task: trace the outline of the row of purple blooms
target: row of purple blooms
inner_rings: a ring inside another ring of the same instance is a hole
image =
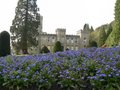
[[[13,56],[1,57],[0,60],[0,79],[2,80],[0,84],[3,85],[7,86],[16,85],[24,85],[24,84],[28,85],[32,83],[38,84],[42,86],[41,87],[46,85],[46,83],[56,83],[60,85],[62,87],[71,87],[69,86],[76,87],[87,87],[87,85],[83,83],[88,82],[90,86],[101,87],[102,83],[108,85],[114,82],[116,85],[120,85],[119,81],[120,79],[120,48],[118,47],[114,48],[87,48],[81,49],[77,51],[70,50],[63,52],[58,52],[53,54],[51,53],[46,54],[42,55],[38,55],[20,56]],[[79,84],[84,84],[84,86],[83,86]],[[75,83],[77,84],[72,84]]]

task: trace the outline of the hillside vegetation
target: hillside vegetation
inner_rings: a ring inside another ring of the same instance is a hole
[[[96,42],[98,47],[100,47],[105,44],[108,46],[109,46],[109,39],[108,38],[113,29],[113,26],[114,22],[113,20],[110,24],[106,24],[102,25],[94,30],[95,31],[91,32],[90,37],[90,42],[94,42],[92,41]]]

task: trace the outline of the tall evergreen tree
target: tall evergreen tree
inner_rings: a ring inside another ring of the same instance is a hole
[[[100,47],[105,44],[105,43],[107,36],[105,30],[106,29],[101,29],[103,30],[100,30],[98,41],[98,46]]]
[[[113,46],[113,45],[117,45],[120,44],[120,34],[119,36],[120,32],[120,0],[116,0],[115,7],[115,21],[113,27],[113,29],[108,39],[109,40],[109,44]]]
[[[37,0],[19,0],[16,8],[15,13],[16,14],[14,20],[13,19],[12,25],[10,29],[11,35],[12,33],[11,40],[12,38],[12,43],[13,47],[17,49],[18,50],[17,48],[19,48],[19,50],[22,50],[23,54],[26,54],[27,52],[28,47],[35,46],[37,46],[37,42],[36,38],[38,35],[38,29],[37,29],[40,23],[40,14],[38,12],[39,9],[37,7],[37,3],[36,5]]]
[[[120,34],[119,36],[120,32],[120,0],[117,0],[115,4],[115,22],[114,31],[113,31],[115,43],[118,44],[120,40]]]
[[[107,37],[109,36],[112,31],[112,27],[111,23],[107,25],[107,29],[106,33]]]

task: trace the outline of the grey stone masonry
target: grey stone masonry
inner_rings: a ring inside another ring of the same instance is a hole
[[[56,41],[60,41],[62,45],[64,50],[68,49],[73,50],[77,50],[81,48],[87,47],[89,43],[89,37],[90,33],[89,30],[79,30],[77,33],[77,35],[67,35],[66,33],[66,29],[62,28],[58,28],[57,30],[56,28],[56,34],[49,34],[42,32],[40,32],[39,37],[41,39],[37,39],[39,40],[39,45],[38,45],[40,49],[44,46],[44,45],[48,47],[48,48],[52,53],[54,45]]]

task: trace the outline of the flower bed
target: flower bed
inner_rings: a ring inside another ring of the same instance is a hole
[[[77,51],[73,51],[71,50],[64,52],[58,52],[54,54],[37,55],[23,56],[13,56],[1,57],[0,60],[0,87],[4,89],[1,90],[51,90],[101,90],[120,90],[120,49],[119,47],[117,48],[95,48],[81,49]]]

